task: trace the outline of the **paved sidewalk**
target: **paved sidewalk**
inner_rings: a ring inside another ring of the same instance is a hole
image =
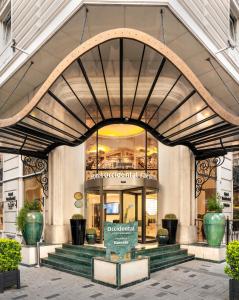
[[[178,265],[174,267],[151,274],[151,279],[131,287],[120,290],[117,290],[93,283],[89,280],[84,278],[42,267],[43,268],[33,268],[21,267],[21,283],[22,287],[20,290],[14,289],[7,289],[4,294],[0,294],[0,299],[8,300],[9,299],[22,299],[33,300],[37,299],[72,300],[84,300],[91,299],[104,300],[109,299],[113,300],[118,299],[125,300],[123,299],[136,300],[144,299],[153,300],[169,300],[173,299],[182,300],[195,300],[199,299],[210,300],[224,300],[228,299],[228,277],[223,273],[224,264],[215,264],[207,262],[194,260],[189,262]]]

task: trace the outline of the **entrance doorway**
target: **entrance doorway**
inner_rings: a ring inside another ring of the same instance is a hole
[[[104,238],[103,236],[104,222],[123,223],[138,221],[138,235],[140,243],[144,243],[155,242],[157,234],[158,199],[158,184],[156,180],[148,179],[135,178],[136,187],[130,187],[125,185],[126,181],[124,180],[124,184],[120,183],[118,179],[114,178],[109,179],[99,179],[86,181],[86,198],[87,202],[86,204],[87,228],[96,227],[98,242],[102,243]]]

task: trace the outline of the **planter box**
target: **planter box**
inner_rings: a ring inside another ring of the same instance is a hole
[[[149,261],[149,257],[144,257],[133,259],[129,261],[111,261],[101,257],[95,257],[93,259],[92,281],[106,285],[115,288],[119,289],[125,287],[133,285],[142,281],[148,280],[150,278]]]
[[[14,285],[16,285],[19,290],[20,286],[20,271],[18,270],[12,270],[14,271],[0,272],[0,293],[3,293],[5,288],[10,287]]]
[[[230,279],[229,282],[229,300],[238,300],[239,298],[239,282],[238,280]]]

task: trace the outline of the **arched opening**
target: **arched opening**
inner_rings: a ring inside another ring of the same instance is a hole
[[[138,221],[138,238],[140,243],[155,242],[157,234],[158,206],[158,192],[159,188],[158,177],[158,141],[149,133],[141,127],[135,125],[123,124],[111,124],[98,130],[87,140],[85,149],[86,153],[86,204],[87,226],[96,228],[99,242],[103,242],[103,234],[104,222],[124,223]]]

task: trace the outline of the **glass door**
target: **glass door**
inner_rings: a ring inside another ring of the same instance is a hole
[[[157,200],[158,195],[156,191],[148,189],[146,189],[145,206],[145,242],[153,242],[156,240],[157,232],[157,225],[158,207],[158,198]]]
[[[97,240],[100,240],[101,238],[101,226],[102,228],[101,221],[101,198],[99,193],[89,192],[91,193],[87,193],[87,228],[95,228],[97,233]]]
[[[124,190],[122,193],[122,221],[123,223],[127,223],[135,221],[138,221],[138,237],[140,242],[142,239],[142,189],[136,188],[138,189],[133,188],[135,189]]]
[[[121,218],[120,219],[121,212],[120,197],[120,193],[118,192],[106,192],[104,195],[104,221],[108,222],[119,223]]]

